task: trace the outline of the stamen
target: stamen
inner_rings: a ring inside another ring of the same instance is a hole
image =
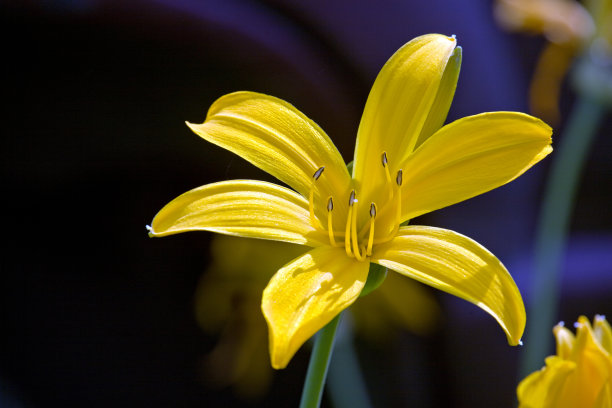
[[[358,239],[357,234],[357,205],[358,201],[355,197],[354,190],[352,194],[353,200],[353,208],[351,216],[351,238],[354,256],[356,257],[358,261],[362,261],[366,258],[360,251]]]
[[[382,165],[385,171],[385,175],[388,183],[390,184],[391,183],[391,179],[388,166],[388,160],[386,152],[383,152],[381,162],[382,160]]]
[[[333,209],[333,199],[331,196],[328,198],[327,209],[330,213]]]
[[[349,200],[349,207],[345,232],[345,248],[346,252],[349,257],[353,257],[353,254],[351,250],[351,232],[352,216],[354,211],[353,206],[355,202],[355,192],[354,189],[351,193]]]
[[[377,211],[375,203],[371,203],[370,212],[370,227],[368,240],[366,253],[367,257],[372,255],[372,250],[374,239],[374,231],[375,219]]]
[[[401,223],[402,207],[402,199],[401,188],[403,180],[403,173],[402,169],[399,169],[396,178],[396,182],[398,186],[397,193],[397,211],[396,220],[395,225],[396,223],[396,229],[394,235],[397,234],[397,230],[398,230]]]
[[[314,211],[314,191],[315,183],[313,183],[309,193],[309,211],[311,224],[316,228],[323,229],[322,225],[316,217]],[[326,167],[322,166],[312,175],[315,182],[319,179],[325,168]]]
[[[389,171],[388,160],[386,152],[383,152],[382,155],[381,159],[382,165],[385,171],[385,175],[387,182],[388,186],[392,183],[390,173]],[[393,197],[393,188],[389,189],[389,195],[388,199],[391,200]]]
[[[337,246],[334,235],[333,228],[332,216],[333,206],[333,200],[331,196],[328,199],[327,207],[328,215],[327,221],[328,233],[330,241],[331,246],[335,247]]]
[[[403,180],[403,169],[399,169],[396,178],[396,182],[398,186],[398,196],[397,200],[398,206],[397,218],[397,222],[398,226],[400,224],[402,209],[402,203],[401,188]]]
[[[401,221],[402,207],[402,202],[401,187],[403,180],[403,172],[401,168],[397,173],[396,179],[396,183],[398,187],[397,190],[397,197],[395,201],[397,206],[396,218],[395,220],[394,227],[388,239],[392,239],[393,237],[397,235]]]
[[[372,218],[376,217],[377,211],[375,203],[372,202],[371,204],[370,211],[370,215]]]
[[[325,169],[325,168],[326,167],[322,166],[314,173],[313,177],[315,181],[318,180],[321,175]]]

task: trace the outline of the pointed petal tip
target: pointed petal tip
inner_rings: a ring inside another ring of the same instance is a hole
[[[523,346],[523,342],[522,338],[524,333],[525,323],[526,322],[524,308],[523,309],[523,313],[519,313],[519,317],[512,328],[509,321],[504,321],[496,316],[494,317],[498,322],[502,329],[505,333],[507,338],[508,344],[511,346]]]
[[[281,370],[286,368],[292,356],[287,357],[287,355],[278,355],[279,353],[272,354],[272,350],[270,350],[271,356],[271,365],[273,369],[277,370]]]
[[[436,37],[437,35],[440,39],[441,40],[445,40],[450,42],[454,44],[455,48],[457,45],[457,37],[454,33],[450,36],[442,34],[435,34]]]

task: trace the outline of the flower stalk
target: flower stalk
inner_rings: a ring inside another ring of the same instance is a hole
[[[541,361],[550,353],[547,336],[549,327],[556,321],[559,298],[562,253],[566,246],[572,213],[579,181],[584,165],[600,124],[610,106],[611,94],[602,95],[602,89],[611,89],[612,79],[609,72],[598,75],[593,75],[592,69],[597,69],[597,65],[587,55],[575,73],[575,79],[578,96],[569,118],[552,163],[540,213],[535,244],[532,285],[534,294],[530,306],[528,325],[526,332],[526,348],[520,368],[520,375],[523,376],[538,369],[541,365]],[[599,84],[593,84],[593,78],[598,78]]]
[[[334,344],[337,327],[340,321],[341,313],[340,313],[319,331],[316,336],[313,349],[310,358],[303,389],[300,404],[300,408],[318,408],[320,404]]]
[[[599,124],[605,111],[601,105],[585,96],[577,101],[558,149],[552,166],[548,184],[545,190],[535,247],[533,285],[534,296],[530,306],[528,325],[526,332],[526,348],[521,369],[521,377],[536,370],[541,366],[544,358],[550,353],[547,335],[556,318],[559,300],[561,256],[566,246],[571,215],[575,199],[575,194],[582,169]]]

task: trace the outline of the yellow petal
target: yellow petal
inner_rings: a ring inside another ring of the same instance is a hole
[[[289,189],[266,182],[247,180],[236,180],[210,184],[189,191],[171,201],[155,216],[151,228],[150,235],[158,237],[195,230],[203,230],[238,236],[276,240],[315,246],[326,241],[326,235],[319,232],[310,224],[308,202],[301,196]]]
[[[608,408],[612,407],[612,393],[611,389],[612,385],[612,380],[609,380],[601,389],[593,406],[593,408]]]
[[[462,47],[456,47],[448,61],[442,78],[440,83],[436,97],[431,107],[426,121],[424,124],[415,146],[417,148],[428,138],[443,126],[449,111],[455,92],[458,80],[462,58]]]
[[[194,132],[206,140],[233,152],[279,179],[307,198],[313,183],[313,174],[321,167],[325,166],[325,171],[317,183],[324,201],[333,192],[344,192],[348,187],[350,179],[345,163],[334,144],[319,126],[290,104],[278,98],[253,92],[237,92],[220,97],[209,109],[206,120],[203,124],[187,124]]]
[[[539,371],[533,373],[521,381],[517,388],[517,394],[519,402],[519,408],[569,408],[574,406],[565,404],[560,396],[569,376],[574,372],[576,367],[575,363],[568,361],[556,356],[546,357],[546,366]]]
[[[595,337],[591,326],[588,320],[585,316],[580,316],[578,320],[576,338],[570,359],[576,363],[576,369],[564,387],[561,397],[570,407],[579,406],[584,406],[588,407],[593,406],[601,390],[612,374],[612,362],[608,354],[600,345]]]
[[[525,310],[520,293],[509,273],[496,257],[478,243],[453,231],[433,227],[415,226],[400,227],[397,237],[387,243],[376,246],[372,258],[374,262],[431,286],[457,296],[475,304],[494,317],[505,332],[510,344],[515,345],[519,343],[525,324]]]
[[[594,319],[593,330],[595,336],[598,342],[607,353],[612,357],[612,329],[604,316],[600,315],[596,315]]]
[[[314,249],[281,268],[270,281],[263,294],[262,309],[269,328],[271,364],[276,369],[284,368],[302,344],[358,298],[367,278],[369,262],[358,262],[353,258],[347,257],[343,248],[320,247]]]
[[[358,131],[354,161],[353,176],[358,183],[362,195],[368,197],[386,178],[381,162],[381,156],[383,152],[387,153],[390,169],[393,176],[406,156],[412,151],[427,120],[438,93],[447,63],[456,45],[454,38],[436,34],[429,34],[414,39],[403,46],[389,59],[380,72],[372,88],[366,104]],[[445,88],[440,90],[439,102],[428,127],[439,122],[446,103],[450,103],[455,88],[445,83]]]
[[[574,346],[575,342],[575,338],[574,334],[560,323],[553,328],[553,332],[555,336],[556,342],[556,350],[558,356],[564,359],[569,359],[572,353]]]
[[[492,112],[463,118],[445,126],[424,142],[408,159],[404,166],[402,191],[403,201],[402,219],[406,220],[431,211],[448,206],[483,193],[507,183],[520,175],[551,152],[551,137],[552,129],[542,121],[526,114],[511,112]]]

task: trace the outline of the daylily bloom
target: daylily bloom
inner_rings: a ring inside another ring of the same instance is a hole
[[[576,336],[561,323],[554,327],[553,332],[556,338],[557,354],[546,358],[546,366],[539,371],[532,373],[519,384],[517,391],[520,408],[573,408],[577,407],[592,408],[612,408],[612,330],[604,316],[595,315],[593,327],[585,316],[581,316],[575,325],[577,330]]]
[[[514,112],[495,112],[466,117],[442,127],[455,91],[462,53],[454,37],[432,34],[415,38],[395,53],[382,69],[373,86],[358,129],[352,174],[348,170],[339,152],[322,129],[293,106],[275,97],[251,92],[236,92],[220,98],[211,106],[204,124],[187,124],[199,136],[237,154],[289,185],[292,189],[265,182],[250,180],[225,181],[202,186],[175,198],[157,214],[150,228],[150,236],[162,236],[188,231],[201,230],[302,244],[314,248],[279,269],[263,292],[262,309],[269,327],[271,363],[274,368],[284,368],[301,345],[361,295],[372,262],[467,300],[487,311],[499,322],[511,345],[519,343],[525,324],[524,304],[514,281],[500,261],[478,243],[455,232],[439,228],[401,225],[414,217],[464,200],[512,181],[551,152],[551,128],[537,118]]]

